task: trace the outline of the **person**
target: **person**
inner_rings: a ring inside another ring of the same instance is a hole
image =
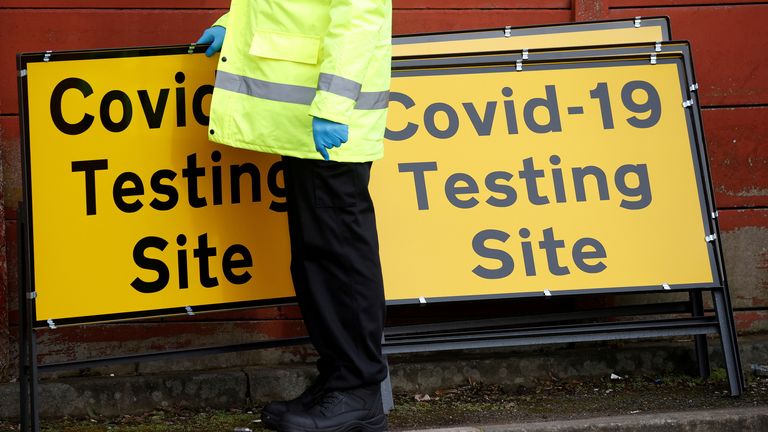
[[[391,70],[391,0],[232,0],[229,12],[203,33],[198,43],[209,43],[208,56],[220,51],[210,115],[209,140],[224,144],[283,156],[291,256],[290,269],[296,296],[311,341],[319,355],[317,379],[294,400],[272,402],[262,410],[262,421],[268,428],[289,432],[318,431],[329,432],[356,429],[372,432],[386,430],[380,387],[388,372],[380,347],[386,310],[374,209],[368,189],[372,161],[382,157]]]

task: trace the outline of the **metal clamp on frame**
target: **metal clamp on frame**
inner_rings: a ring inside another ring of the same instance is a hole
[[[705,240],[708,242],[712,242],[716,240],[717,239],[717,235],[716,234],[712,234],[707,236],[706,235]]]
[[[196,315],[195,314],[191,306],[186,306],[185,308],[187,315],[192,316]]]
[[[516,71],[522,71],[523,68],[522,67],[523,62],[522,59],[516,61]]]
[[[657,56],[654,52],[650,57],[650,64],[655,65],[657,64]]]
[[[26,298],[30,300],[33,300],[37,298],[37,293],[36,291],[32,291],[27,293]]]
[[[522,50],[522,60],[528,60],[529,58],[529,49],[526,48]]]
[[[47,50],[45,53],[43,60],[45,62],[49,62],[52,52],[51,50]]]
[[[642,17],[640,16],[636,16],[634,20],[634,27],[637,28],[641,27],[642,19]]]
[[[698,83],[693,83],[695,84],[691,84],[691,87],[690,85],[689,90],[693,92],[693,91],[697,91],[699,88],[699,87]]]
[[[686,108],[691,107],[693,104],[693,100],[691,99],[684,101],[682,104],[683,107]]]
[[[48,318],[47,323],[50,329],[56,329],[57,327],[54,322],[53,319],[49,319]]]
[[[188,49],[188,54],[190,54],[194,53],[194,50],[196,46],[196,43],[191,43]]]
[[[504,30],[504,37],[507,38],[512,36],[512,30],[511,26],[506,26]]]
[[[665,281],[662,285],[665,291],[666,290],[670,290],[672,289],[670,285],[666,282]]]

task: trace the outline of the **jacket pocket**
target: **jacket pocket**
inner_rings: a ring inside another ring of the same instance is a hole
[[[321,40],[320,36],[315,36],[280,32],[265,30],[255,30],[249,53],[253,55],[265,58],[289,61],[308,64],[317,64],[320,50]]]

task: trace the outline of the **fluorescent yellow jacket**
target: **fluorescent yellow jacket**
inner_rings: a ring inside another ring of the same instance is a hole
[[[331,160],[349,162],[371,161],[382,157],[391,68],[391,0],[232,0],[230,11],[214,24],[228,28],[220,55],[211,105],[209,139],[219,143],[258,151],[310,159],[323,159],[315,149],[312,133],[312,116],[349,125],[349,141],[329,152]]]

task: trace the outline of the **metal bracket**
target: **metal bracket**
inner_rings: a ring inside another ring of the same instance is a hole
[[[524,60],[528,60],[529,58],[529,51],[527,48],[522,50],[522,59]]]
[[[49,62],[52,52],[51,50],[47,50],[45,53],[43,60],[45,62]]]
[[[670,290],[672,289],[670,285],[668,283],[664,282],[662,285],[665,291],[666,290]]]
[[[49,319],[48,318],[47,323],[50,329],[56,329],[57,327],[54,322],[53,319]]]
[[[26,294],[27,299],[32,300],[34,300],[36,297],[37,299],[37,293],[38,292],[34,291]]]
[[[192,54],[193,53],[196,46],[196,43],[191,43],[188,49],[188,54]]]
[[[512,36],[511,27],[512,26],[506,26],[504,30],[504,37],[506,37],[507,38]]]
[[[634,27],[637,28],[641,27],[642,19],[642,17],[640,16],[636,16],[634,20]]]
[[[551,291],[547,289],[544,290],[544,295],[548,297],[551,297],[552,295]]]
[[[716,240],[717,239],[717,235],[716,234],[712,234],[707,236],[706,235],[705,240],[708,242],[712,242]]]
[[[517,60],[516,63],[516,71],[522,71],[522,60]]]
[[[691,107],[693,105],[693,101],[694,100],[690,99],[683,102],[682,105],[684,108]]]
[[[419,303],[422,304],[427,304],[427,301],[425,297],[421,296],[420,298],[419,296]]]
[[[192,316],[196,315],[195,314],[192,308],[193,307],[187,306],[186,305],[185,309],[187,313],[187,315]]]
[[[657,52],[661,52],[662,46],[662,45],[661,41],[657,41],[655,44],[655,51]]]
[[[27,69],[23,69],[19,71],[18,72],[18,76],[23,78],[23,77],[27,76]]]
[[[699,86],[698,83],[693,83],[689,88],[690,91],[694,91],[698,90]]]
[[[651,54],[650,59],[650,63],[653,65],[657,64],[657,56],[654,52],[654,54]]]

